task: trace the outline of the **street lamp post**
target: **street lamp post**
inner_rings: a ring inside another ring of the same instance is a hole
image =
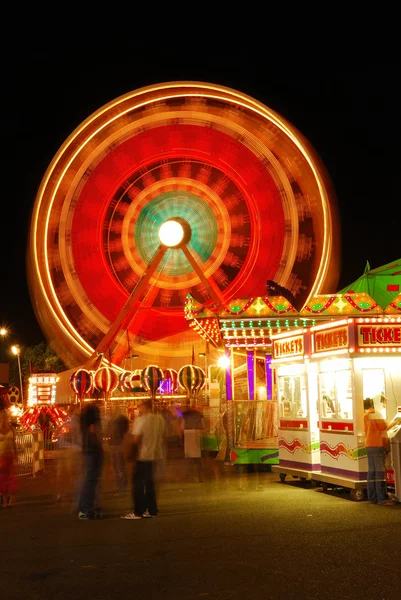
[[[17,345],[13,345],[11,349],[13,353],[13,354],[17,356],[19,373],[21,397],[23,408],[24,406],[24,396],[23,391],[22,376],[20,358],[20,349]]]
[[[6,358],[6,354],[5,352],[4,341],[8,333],[7,327],[1,326],[0,329],[1,344],[0,351],[0,385],[7,385],[9,381],[9,368],[8,361]]]

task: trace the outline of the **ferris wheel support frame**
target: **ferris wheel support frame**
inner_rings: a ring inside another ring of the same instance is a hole
[[[140,304],[138,299],[169,248],[169,247],[161,243],[157,249],[146,270],[141,277],[120,313],[107,332],[87,362],[85,363],[84,368],[89,369],[95,369],[99,368],[105,355],[109,350],[121,329],[128,327],[134,319]],[[212,278],[206,278],[196,258],[185,243],[181,243],[170,249],[181,249],[201,281],[208,290],[216,308],[221,308],[223,305],[223,299],[219,289]]]

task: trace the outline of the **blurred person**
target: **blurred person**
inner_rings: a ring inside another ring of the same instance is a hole
[[[7,409],[10,403],[6,394],[6,388],[2,388],[0,397],[0,508],[6,508],[11,507],[14,502],[16,491],[16,480],[14,470],[14,464],[17,458],[17,453],[15,435],[15,431],[8,414]],[[5,390],[3,394],[2,390]]]
[[[108,434],[109,440],[109,446],[111,463],[114,475],[116,486],[118,492],[126,491],[128,483],[125,444],[126,436],[129,431],[129,420],[127,416],[123,414],[119,414],[110,421]]]
[[[132,479],[132,489],[133,511],[121,516],[121,518],[130,520],[154,517],[158,515],[157,494],[155,479],[158,462],[164,459],[164,451],[166,439],[166,423],[162,416],[152,412],[152,404],[151,400],[146,400],[138,406],[139,417],[134,421],[133,434],[133,444],[136,449],[136,456]]]
[[[101,518],[101,510],[98,504],[98,497],[100,480],[104,459],[102,437],[101,420],[99,407],[96,402],[91,402],[84,405],[81,412],[80,421],[82,452],[83,463],[82,467],[82,479],[78,502],[78,518],[84,520],[93,519],[97,519]]]
[[[365,445],[367,454],[368,464],[367,487],[368,499],[372,504],[388,505],[392,505],[395,503],[387,497],[385,487],[385,457],[388,450],[387,424],[380,409],[376,411],[373,400],[367,397],[364,401],[364,419]]]
[[[71,494],[73,495],[73,501],[76,506],[78,493],[76,487],[74,490],[74,482],[78,481],[79,469],[79,461],[81,446],[80,417],[80,406],[75,404],[68,419],[58,430],[58,438],[59,450],[57,460],[57,501],[59,502]]]
[[[186,406],[182,414],[182,426],[184,441],[184,455],[186,459],[190,459],[195,465],[198,478],[200,482],[204,482],[204,464],[202,456],[201,443],[202,434],[205,429],[203,413],[190,405],[190,401],[187,401]]]

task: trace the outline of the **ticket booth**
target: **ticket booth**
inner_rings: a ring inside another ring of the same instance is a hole
[[[320,462],[321,468],[318,478],[322,485],[338,486],[351,489],[351,495],[356,499],[361,499],[366,485],[368,467],[364,439],[364,415],[363,400],[368,397],[373,398],[376,411],[382,412],[384,419],[396,412],[397,400],[401,392],[401,324],[399,320],[387,318],[350,318],[311,327],[311,348],[310,361],[317,366],[320,443]]]
[[[278,408],[278,428],[279,466],[272,466],[272,471],[278,472],[282,481],[289,475],[303,479],[311,479],[314,471],[320,472],[320,456],[318,410],[317,365],[310,362],[309,357],[310,334],[308,330],[303,329],[272,336],[272,367],[275,373],[276,389]]]

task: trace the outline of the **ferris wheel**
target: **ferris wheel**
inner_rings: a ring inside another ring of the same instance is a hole
[[[266,295],[266,280],[272,280],[290,291],[301,307],[311,297],[337,284],[339,238],[336,205],[323,165],[302,135],[285,119],[256,100],[237,91],[217,85],[194,82],[171,82],[138,89],[114,100],[91,115],[68,138],[54,157],[40,185],[32,214],[28,268],[30,288],[37,319],[67,365],[76,366],[97,353],[109,352],[110,362],[119,366],[127,353],[139,350],[151,356],[187,355],[193,338],[182,313],[187,294],[217,309],[232,299]],[[172,225],[182,229],[179,241],[174,244],[160,237]]]

